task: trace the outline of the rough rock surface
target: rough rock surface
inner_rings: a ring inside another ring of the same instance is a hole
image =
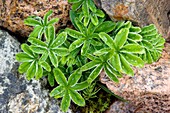
[[[142,26],[147,25],[152,23],[155,24],[159,31],[166,39],[169,38],[170,40],[170,1],[168,0],[94,0],[98,6],[102,8],[113,20],[129,20],[133,21],[139,25]]]
[[[68,25],[69,19],[69,14],[68,14],[70,7],[66,0],[0,0],[0,26],[1,26],[13,32],[14,33],[24,37],[27,37],[32,30],[32,27],[31,27],[24,25],[23,20],[29,16],[32,15],[40,16],[43,17],[45,13],[49,11],[49,10],[53,10],[54,13],[53,13],[52,17],[56,17],[60,18],[60,20],[58,24],[56,24],[56,28],[61,28],[67,25]]]
[[[23,75],[18,75],[20,74],[16,71],[19,65],[15,59],[15,54],[22,50],[19,49],[20,43],[16,41],[15,37],[10,36],[6,31],[0,30],[0,81],[0,113],[62,113],[60,110],[59,105],[59,101],[49,97],[49,92],[48,90],[44,88],[46,84],[45,80],[37,81],[33,80],[29,81],[27,81]],[[71,113],[71,109],[67,112]]]
[[[131,108],[133,112],[142,112],[142,111],[154,113],[158,112],[161,113],[170,113],[170,44],[167,43],[165,48],[163,52],[162,58],[160,58],[158,62],[149,65],[145,65],[144,67],[139,69],[135,69],[135,76],[133,77],[125,76],[121,78],[119,83],[117,84],[107,79],[104,73],[101,74],[101,78],[100,78],[102,83],[106,84],[109,89],[116,94],[130,101],[130,104],[118,102],[120,106],[119,109],[121,110],[122,105],[123,105],[126,112],[115,112],[118,113],[124,113],[128,112],[128,110]],[[113,104],[112,108],[116,108],[115,105],[118,107],[118,105],[117,104]],[[131,107],[127,107],[127,105],[129,106],[133,106],[133,110]],[[128,108],[130,108],[128,109],[125,109],[125,107]],[[113,113],[113,110],[112,112],[109,113]]]

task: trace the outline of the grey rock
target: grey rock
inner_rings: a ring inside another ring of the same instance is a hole
[[[22,50],[20,48],[20,44],[14,37],[10,35],[6,32],[2,30],[0,30],[0,81],[0,113],[62,113],[59,107],[59,105],[60,101],[49,97],[49,90],[45,89],[43,86],[47,85],[43,83],[45,83],[45,82],[32,80],[31,81],[27,81],[24,75],[20,75],[17,71],[19,64],[15,59],[15,54]],[[68,113],[71,113],[71,110],[68,110]]]

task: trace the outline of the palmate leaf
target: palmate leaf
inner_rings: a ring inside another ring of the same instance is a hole
[[[88,87],[89,84],[86,82],[85,81],[80,83],[77,83],[82,75],[81,71],[78,69],[73,72],[68,79],[68,82],[65,76],[62,71],[58,68],[55,68],[53,71],[55,79],[59,85],[59,86],[55,88],[51,91],[50,96],[55,97],[55,96],[62,97],[64,98],[62,98],[61,107],[62,111],[64,111],[64,112],[68,110],[71,100],[76,104],[80,106],[84,106],[85,105],[85,101],[81,95],[76,91],[79,90],[79,91],[84,89]]]
[[[34,30],[33,31],[29,36],[29,37],[33,37],[35,38],[39,37],[37,38],[41,39],[43,33],[47,32],[48,31],[48,27],[52,26],[57,22],[60,20],[57,18],[51,19],[53,20],[48,21],[49,16],[51,16],[53,11],[51,10],[49,11],[45,14],[45,15],[43,19],[40,17],[36,17],[39,18],[38,20],[32,16],[33,17],[28,17],[28,18],[24,20],[24,24],[31,26],[34,26]]]

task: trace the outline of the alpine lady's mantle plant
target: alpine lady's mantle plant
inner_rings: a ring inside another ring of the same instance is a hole
[[[19,73],[25,73],[28,80],[33,78],[38,79],[42,78],[43,76],[47,76],[48,81],[51,86],[57,86],[51,91],[50,96],[57,98],[62,98],[61,107],[62,110],[65,111],[69,108],[71,100],[76,104],[80,106],[85,106],[85,99],[81,96],[82,90],[86,89],[90,85],[97,80],[97,78],[103,69],[108,77],[115,82],[119,82],[119,78],[120,78],[125,74],[131,76],[135,75],[133,71],[132,66],[143,67],[145,63],[151,63],[156,61],[160,58],[162,50],[164,46],[165,41],[160,34],[158,34],[157,30],[154,25],[150,25],[142,28],[133,26],[130,21],[125,22],[123,21],[115,23],[115,22],[105,20],[105,14],[99,9],[97,9],[92,0],[68,0],[72,5],[72,9],[70,12],[70,17],[75,28],[75,29],[66,28],[66,29],[61,31],[56,35],[55,30],[54,24],[60,19],[56,18],[51,20],[47,20],[52,13],[52,11],[47,12],[43,19],[35,16],[29,17],[24,21],[26,25],[34,26],[34,30],[29,36],[28,40],[29,44],[22,44],[21,47],[23,52],[17,54],[16,57],[17,60],[22,63],[19,67]]]

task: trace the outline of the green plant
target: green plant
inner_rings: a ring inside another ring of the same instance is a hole
[[[17,54],[16,57],[17,60],[22,63],[19,67],[19,73],[25,73],[28,80],[33,79],[31,78],[39,79],[46,76],[50,85],[56,87],[51,91],[50,96],[57,98],[62,98],[61,107],[62,111],[67,111],[71,100],[76,104],[80,106],[85,106],[85,101],[81,95],[82,93],[87,101],[96,95],[97,95],[98,90],[93,90],[94,83],[97,79],[103,69],[106,74],[112,81],[119,82],[119,78],[120,78],[125,74],[132,76],[135,75],[133,71],[132,66],[143,67],[145,63],[151,63],[158,60],[160,58],[162,50],[164,46],[165,40],[158,33],[154,25],[150,25],[142,28],[133,26],[130,21],[123,21],[117,22],[107,21],[104,14],[101,10],[97,9],[92,0],[69,0],[69,2],[73,3],[72,8],[70,12],[70,17],[75,29],[66,28],[65,30],[61,30],[58,34],[55,34],[55,29],[54,24],[60,19],[56,18],[48,21],[48,17],[52,14],[52,11],[47,12],[43,19],[42,18],[33,16],[29,17],[24,21],[26,25],[34,26],[34,30],[29,36],[28,40],[28,44],[22,44],[21,47],[23,52]],[[88,87],[90,89],[85,89]],[[86,94],[89,92],[89,95]]]

